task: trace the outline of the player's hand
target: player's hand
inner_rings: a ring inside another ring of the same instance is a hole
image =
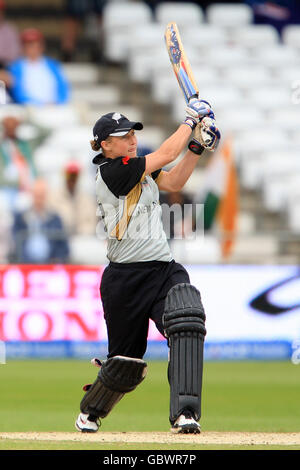
[[[199,155],[206,149],[212,151],[216,149],[219,143],[221,137],[219,129],[217,128],[216,121],[210,117],[204,117],[196,127],[193,139],[189,143],[188,148],[193,152]]]
[[[197,125],[203,117],[208,116],[212,118],[213,119],[214,118],[214,114],[209,103],[207,101],[196,99],[198,98],[194,98],[190,99],[189,103],[186,108],[186,118],[192,119]]]

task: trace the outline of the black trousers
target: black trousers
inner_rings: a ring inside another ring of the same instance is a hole
[[[147,340],[149,319],[153,320],[161,334],[163,334],[162,316],[164,312],[165,299],[168,292],[174,285],[181,283],[190,283],[189,275],[183,266],[174,261],[168,262],[156,261],[124,264],[110,262],[104,271],[101,282],[100,289],[108,335],[108,357],[123,355],[128,357],[143,358],[147,348]]]

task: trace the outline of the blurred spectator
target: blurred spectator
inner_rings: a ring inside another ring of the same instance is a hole
[[[80,189],[80,181],[81,169],[79,165],[76,161],[69,161],[64,169],[64,184],[60,189],[51,191],[49,198],[49,206],[57,212],[61,217],[69,234],[72,235],[94,235],[96,232],[96,225],[97,221],[96,214],[96,198],[95,200],[88,194]]]
[[[47,203],[48,191],[47,184],[42,178],[35,181],[32,190],[32,203],[31,207],[23,212],[15,213],[12,230],[15,246],[15,252],[12,257],[12,261],[20,263],[44,264],[55,263],[64,263],[68,262],[69,256],[69,245],[61,218],[55,213],[49,210]]]
[[[43,35],[38,29],[25,29],[21,35],[23,47],[23,57],[13,62],[7,69],[10,75],[7,85],[9,88],[12,98],[16,103],[40,105],[49,104],[61,104],[67,102],[69,98],[69,85],[62,71],[60,64],[55,60],[44,55],[45,44]]]
[[[192,201],[190,197],[185,193],[181,191],[176,192],[172,192],[168,193],[162,192],[160,194],[160,203],[162,207],[162,219],[164,228],[167,238],[171,240],[175,238],[179,239],[184,238],[185,234],[185,217],[190,217],[192,213]],[[191,229],[193,224],[191,222]]]
[[[18,129],[21,123],[20,119],[14,116],[7,116],[2,119],[2,138],[0,142],[0,187],[5,190],[12,198],[19,191],[29,191],[37,174],[33,159],[31,147],[28,142],[18,137]]]
[[[300,9],[299,0],[275,0],[271,1],[257,0],[245,0],[245,3],[251,6],[253,10],[254,16],[254,23],[259,24],[269,24],[275,27],[278,31],[280,33],[285,26],[289,24],[300,24]]]
[[[84,22],[89,14],[95,14],[98,22],[98,38],[97,51],[93,51],[91,59],[100,60],[100,56],[101,46],[103,42],[101,36],[102,19],[103,9],[108,0],[65,0],[65,5],[64,9],[65,13],[65,18],[62,39],[62,44],[63,62],[69,62],[74,60],[78,36]]]
[[[21,54],[21,44],[18,31],[13,25],[6,21],[5,16],[5,4],[3,0],[0,0],[0,68],[3,68],[13,61],[17,59]]]

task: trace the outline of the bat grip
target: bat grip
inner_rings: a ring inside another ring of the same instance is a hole
[[[198,99],[198,93],[194,93],[196,94],[191,95],[188,100],[189,103],[191,99]]]

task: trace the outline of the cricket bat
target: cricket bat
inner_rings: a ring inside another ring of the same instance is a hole
[[[178,28],[175,22],[170,22],[167,26],[165,32],[165,41],[171,63],[176,77],[187,104],[191,98],[199,98],[199,90],[197,85],[189,62],[184,49],[179,32]],[[204,117],[202,121],[203,128],[201,131],[204,142],[209,143],[211,140],[211,136],[208,130],[211,124],[215,125],[215,121],[208,117]]]
[[[165,41],[169,56],[174,72],[184,96],[186,102],[188,103],[190,98],[194,97],[198,99],[199,92],[192,70],[184,49],[180,36],[178,28],[175,22],[171,22],[166,26],[165,37]]]

